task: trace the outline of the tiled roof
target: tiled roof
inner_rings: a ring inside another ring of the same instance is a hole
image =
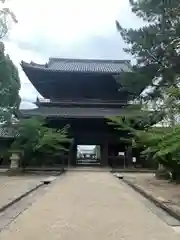
[[[12,137],[17,136],[17,134],[14,129],[5,127],[3,128],[2,126],[0,129],[0,138],[14,138]]]
[[[123,112],[123,110],[122,109],[104,108],[91,108],[71,107],[46,107],[42,106],[42,107],[34,109],[28,110],[21,110],[21,114],[24,116],[34,116],[53,117],[66,117],[71,118],[82,117],[84,118],[89,117],[87,118],[96,117],[100,117],[118,116],[122,114]]]
[[[92,59],[94,60],[88,59],[72,59],[54,58],[50,58],[48,63],[44,65],[37,64],[32,62],[30,64],[23,62],[22,63],[22,67],[29,67],[38,69],[42,69],[46,71],[50,71],[69,72],[77,72],[102,73],[106,73],[117,74],[123,71],[128,72],[126,71],[130,71],[131,68],[130,61],[124,60],[98,60]]]

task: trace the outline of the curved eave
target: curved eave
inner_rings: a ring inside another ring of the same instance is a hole
[[[78,90],[81,95],[80,89],[79,91],[76,83],[84,84],[85,80],[93,78],[92,84],[96,85],[96,78],[99,78],[100,80],[98,87],[100,92],[102,88],[102,95],[108,96],[109,92],[114,91],[111,97],[118,95],[118,87],[114,77],[114,75],[120,74],[120,72],[104,71],[99,72],[91,71],[62,71],[54,70],[49,68],[45,65],[41,65],[33,63],[30,64],[22,61],[21,65],[23,70],[32,84],[43,97],[47,99],[58,99],[61,97],[69,98],[69,95],[73,96],[77,98]],[[103,90],[104,78],[106,82],[112,86],[107,87]],[[73,78],[72,86],[70,90],[69,85]],[[99,98],[96,90],[96,98]],[[92,89],[92,97],[94,93]],[[66,91],[68,92],[66,97]],[[74,96],[73,94],[74,91]]]
[[[49,97],[46,92],[45,92],[43,88],[39,87],[40,83],[43,78],[43,72],[45,72],[41,70],[44,68],[38,67],[32,67],[30,64],[23,62],[22,61],[21,66],[24,72],[28,78],[29,80],[35,88],[43,97],[48,98],[49,98]]]

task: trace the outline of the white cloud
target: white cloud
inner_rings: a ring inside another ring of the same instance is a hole
[[[34,104],[28,101],[22,101],[20,105],[20,109],[33,109],[38,107]]]
[[[17,0],[15,1],[9,1],[9,5],[16,15],[19,23],[13,26],[6,43],[6,48],[12,59],[18,66],[20,71],[20,75],[22,83],[21,96],[32,101],[36,98],[37,93],[27,79],[19,66],[19,62],[22,60],[28,61],[45,62],[52,56],[79,58],[100,58],[123,59],[128,57],[123,51],[124,44],[116,30],[115,21],[117,18],[125,27],[135,27],[141,24],[138,20],[130,11],[128,0],[63,0],[53,0],[49,1],[37,0]]]
[[[19,21],[19,24],[13,29],[12,34],[12,38],[24,40],[31,39],[32,41],[37,39],[37,36],[43,39],[50,39],[51,42],[65,44],[70,44],[93,35],[102,35],[112,33],[115,29],[114,23],[117,18],[124,20],[127,16],[123,14],[128,12],[128,1],[110,0],[90,0],[92,1],[87,0],[81,1],[83,0],[65,0],[53,0],[49,1],[35,0],[17,0],[11,2],[12,8],[16,14]]]

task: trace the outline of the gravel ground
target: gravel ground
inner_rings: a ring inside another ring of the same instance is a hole
[[[24,197],[19,201],[15,203],[2,212],[0,214],[0,232],[4,229],[8,227],[9,225],[10,224],[26,210],[36,201],[43,196],[46,192],[50,190],[50,189],[53,184],[48,184],[50,185],[42,185],[41,187]]]
[[[23,194],[35,187],[46,177],[42,176],[37,176],[33,175],[35,176],[18,176],[16,177],[0,176],[0,191],[1,195],[0,200],[0,208],[12,201]]]
[[[176,205],[177,209],[179,208],[179,212],[180,210],[180,184],[177,184],[170,182],[166,180],[157,180],[154,176],[154,174],[138,174],[136,173],[132,174],[128,174],[126,173],[122,175],[127,179],[130,180],[134,183],[144,188],[145,189],[154,196],[160,198],[158,199],[162,199],[162,201],[170,204]]]

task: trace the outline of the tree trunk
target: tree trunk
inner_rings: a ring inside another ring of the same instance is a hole
[[[166,180],[170,178],[169,172],[167,170],[164,165],[159,163],[158,168],[156,172],[156,178],[159,179],[166,179]]]

